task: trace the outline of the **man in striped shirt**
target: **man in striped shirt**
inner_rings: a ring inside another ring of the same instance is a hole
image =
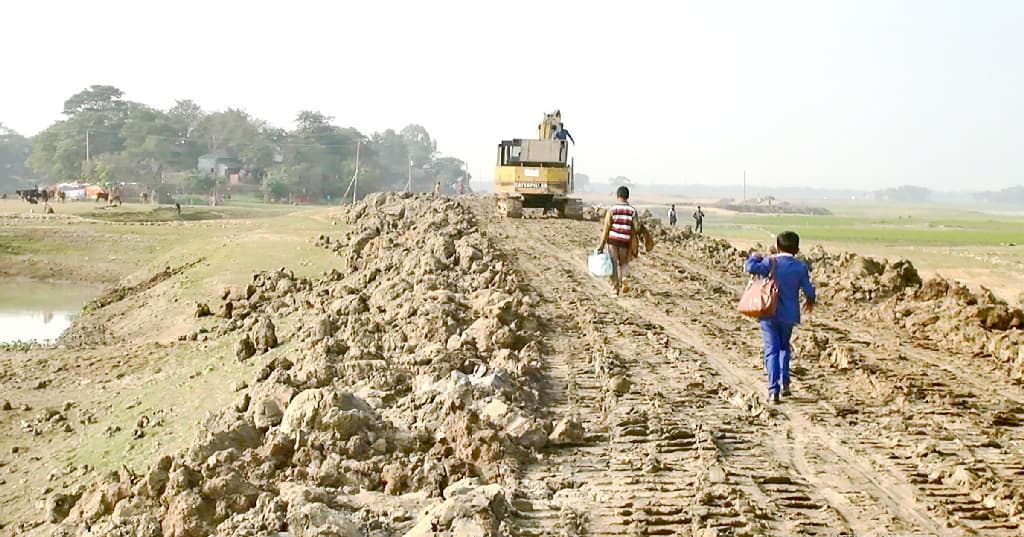
[[[628,202],[630,193],[628,187],[621,186],[616,191],[617,203],[610,207],[605,216],[604,226],[598,251],[606,249],[612,260],[613,268],[612,281],[615,296],[628,291],[629,287],[627,281],[631,256],[631,242],[637,229],[638,212]]]

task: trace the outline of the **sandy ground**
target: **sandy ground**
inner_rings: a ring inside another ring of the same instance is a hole
[[[890,326],[862,320],[845,304],[823,304],[797,331],[827,337],[848,346],[857,366],[839,370],[831,364],[794,358],[794,395],[779,406],[765,406],[760,329],[733,310],[742,282],[679,245],[662,244],[635,264],[632,290],[625,298],[611,299],[609,285],[586,274],[586,255],[596,244],[599,224],[545,219],[507,220],[494,217],[486,200],[470,200],[484,230],[541,300],[546,383],[544,402],[555,416],[578,416],[588,431],[583,445],[547,449],[523,474],[512,499],[512,530],[519,535],[751,535],[768,526],[768,535],[1022,535],[1021,513],[1006,508],[992,489],[1024,495],[1024,390],[1021,385],[977,357],[958,354],[900,335]],[[42,351],[0,353],[0,384],[15,408],[0,412],[0,534],[15,535],[19,523],[40,518],[35,503],[55,485],[51,472],[77,459],[53,456],[96,440],[108,415],[130,420],[113,438],[126,437],[148,386],[155,384],[187,394],[230,394],[229,386],[252,371],[202,368],[206,362],[182,358],[224,352],[198,343],[186,343],[177,354],[160,344],[139,339],[73,353]],[[189,424],[178,424],[149,404],[154,419],[166,418],[174,435],[187,435]],[[91,482],[96,473],[84,468],[57,474]],[[61,418],[47,417],[50,408],[59,409]],[[160,453],[159,442],[144,449]],[[131,317],[125,306],[117,315]]]
[[[842,304],[824,304],[798,329],[846,343],[859,358],[858,367],[841,372],[826,364],[794,359],[794,396],[780,406],[760,406],[766,388],[760,359],[761,333],[756,324],[735,312],[734,303],[742,284],[679,247],[663,245],[636,263],[633,292],[622,299],[610,299],[608,284],[587,276],[584,259],[597,240],[598,224],[547,220],[493,220],[481,209],[486,227],[542,296],[550,328],[544,343],[549,351],[550,403],[560,413],[580,415],[590,435],[588,445],[555,453],[526,473],[523,489],[538,491],[521,498],[521,524],[534,535],[551,534],[564,525],[567,511],[589,535],[674,535],[696,525],[718,529],[717,535],[740,535],[749,517],[769,520],[773,535],[1020,535],[1019,513],[1002,512],[970,483],[982,474],[1019,493],[1024,489],[1024,431],[1020,430],[1024,390],[997,371],[988,371],[978,360],[902,339],[891,327],[862,322]],[[625,362],[630,390],[619,399],[602,400],[600,361],[610,354]],[[580,484],[573,494],[550,497],[543,483],[568,479]],[[955,469],[960,484],[943,478],[938,468]]]

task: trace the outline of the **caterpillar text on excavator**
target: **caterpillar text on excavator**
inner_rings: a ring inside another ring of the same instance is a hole
[[[568,156],[568,144],[566,139],[557,139],[555,134],[562,125],[561,113],[557,110],[553,113],[546,114],[538,127],[538,139],[515,139],[502,141],[498,147],[498,156],[495,174],[495,189],[497,197],[497,209],[500,214],[514,218],[521,218],[525,209],[544,209],[545,214],[552,212],[563,218],[580,218],[583,204],[580,199],[568,197],[573,193],[573,163]]]

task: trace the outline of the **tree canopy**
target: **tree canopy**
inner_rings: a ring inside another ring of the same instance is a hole
[[[173,181],[183,190],[209,190],[223,183],[223,178],[211,177],[210,169],[199,169],[197,160],[206,155],[232,162],[243,183],[262,190],[267,198],[336,199],[344,192],[356,170],[356,154],[359,146],[359,194],[378,190],[403,189],[412,177],[412,190],[431,191],[436,181],[451,189],[465,175],[465,165],[460,159],[438,155],[436,142],[424,127],[415,124],[365,135],[354,128],[339,125],[333,117],[317,110],[300,110],[291,129],[280,128],[237,108],[209,112],[190,99],[181,99],[165,111],[125,99],[125,92],[113,86],[93,85],[67,98],[63,108],[64,117],[29,140],[5,129],[0,131],[0,180],[9,176],[40,178],[42,182],[83,181],[105,183],[136,182],[152,186]]]

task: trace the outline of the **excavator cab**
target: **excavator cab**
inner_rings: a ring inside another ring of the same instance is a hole
[[[561,124],[561,113],[557,111],[546,115],[538,127],[539,139],[514,139],[502,141],[498,146],[495,180],[495,189],[498,196],[498,211],[506,216],[521,217],[523,208],[539,208],[549,212],[554,211],[564,217],[578,217],[582,207],[580,200],[567,197],[573,192],[573,165],[568,153],[567,141],[554,139],[554,133]]]

